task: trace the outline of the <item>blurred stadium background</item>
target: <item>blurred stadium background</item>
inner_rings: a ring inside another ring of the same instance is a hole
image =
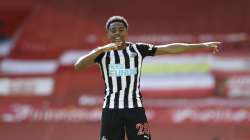
[[[103,96],[103,85],[98,66],[94,66],[85,71],[75,72],[72,65],[78,57],[99,45],[107,43],[105,28],[106,19],[113,15],[121,15],[127,18],[130,25],[129,30],[129,41],[161,44],[175,42],[187,42],[222,41],[221,52],[215,55],[208,50],[176,55],[170,55],[148,58],[144,61],[141,83],[144,101],[154,140],[250,140],[250,0],[234,0],[156,0],[152,1],[142,0],[125,1],[119,0],[100,1],[94,0],[0,0],[0,140],[97,140],[99,136],[100,119]]]

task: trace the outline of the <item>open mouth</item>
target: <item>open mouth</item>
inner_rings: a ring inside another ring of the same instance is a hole
[[[122,40],[120,36],[117,37],[116,36],[114,40],[118,42],[120,42]]]

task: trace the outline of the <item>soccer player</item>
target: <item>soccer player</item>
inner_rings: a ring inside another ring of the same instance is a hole
[[[206,48],[212,48],[216,53],[218,50],[218,46],[221,42],[209,42],[193,44],[181,43],[177,43],[162,45],[155,45],[143,43],[139,43],[125,42],[128,34],[128,22],[124,17],[118,16],[111,16],[106,23],[106,29],[111,43],[103,46],[98,47],[90,52],[86,55],[79,58],[75,65],[75,69],[78,70],[86,68],[91,64],[98,63],[100,67],[105,84],[105,94],[102,113],[101,132],[100,140],[125,140],[125,131],[129,140],[149,140],[151,139],[149,127],[142,101],[142,98],[140,90],[140,79],[142,63],[143,59],[147,56],[153,56],[186,52],[188,51]]]

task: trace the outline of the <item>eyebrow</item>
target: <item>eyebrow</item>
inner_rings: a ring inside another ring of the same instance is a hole
[[[125,29],[127,27],[122,26],[118,27],[117,28],[115,27],[110,27],[110,30],[121,29]]]

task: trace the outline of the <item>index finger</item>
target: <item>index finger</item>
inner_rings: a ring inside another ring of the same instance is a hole
[[[219,45],[220,44],[222,43],[217,41],[215,42],[211,42],[211,43]]]

